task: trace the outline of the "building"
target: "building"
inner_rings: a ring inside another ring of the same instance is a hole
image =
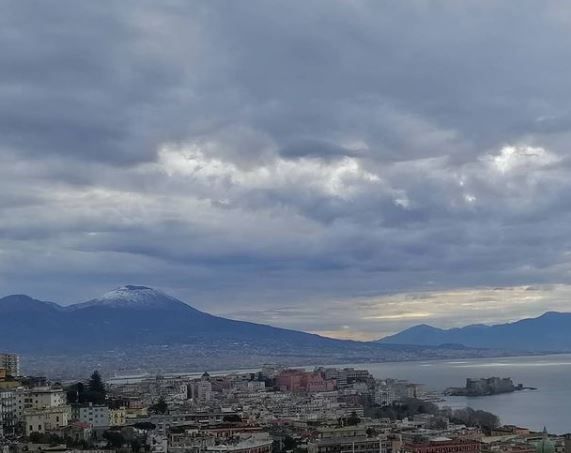
[[[5,369],[8,376],[16,377],[20,376],[20,367],[19,356],[15,354],[5,353],[0,353],[0,368]]]
[[[121,408],[114,409],[110,409],[109,412],[109,425],[112,426],[124,426],[126,422],[127,413],[127,409],[124,407],[119,407]]]
[[[239,438],[233,441],[228,441],[227,443],[223,443],[206,447],[204,451],[207,453],[271,453],[272,449],[273,441],[265,435],[263,439],[258,436],[253,435],[246,438]]]
[[[85,423],[94,428],[101,427],[106,427],[110,426],[110,411],[107,406],[90,403],[86,404],[76,404],[72,406],[71,413],[71,420]]]
[[[418,443],[414,442],[409,443],[405,443],[403,450],[404,453],[480,453],[481,447],[481,442],[474,440],[449,439],[445,440],[437,440]]]
[[[304,370],[294,369],[288,369],[279,374],[276,378],[276,386],[283,392],[324,392],[336,390],[336,381],[333,379],[326,379],[324,374],[320,371],[308,372]]]
[[[511,378],[507,378],[491,377],[492,378],[474,379],[468,378],[466,381],[466,391],[468,395],[481,395],[490,394],[505,393],[514,391],[515,386]]]
[[[376,437],[358,436],[350,436],[348,437],[335,437],[319,439],[308,444],[308,453],[387,453],[390,449],[391,443],[383,436]]]
[[[41,409],[30,409],[25,411],[23,419],[24,431],[26,436],[29,436],[33,433],[44,433],[62,428],[68,425],[70,416],[69,406],[58,406],[56,407],[49,407]]]
[[[211,400],[212,396],[212,385],[209,374],[205,372],[199,381],[196,381],[189,384],[189,396],[192,400],[194,402],[201,405],[207,404]]]
[[[0,431],[4,436],[14,434],[17,422],[16,405],[16,394],[12,391],[0,391]]]
[[[43,409],[63,406],[66,402],[66,396],[62,388],[39,387],[41,388],[23,389],[19,389],[16,393],[16,411],[18,419],[22,419],[26,411]]]

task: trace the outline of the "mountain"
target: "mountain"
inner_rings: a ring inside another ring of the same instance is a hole
[[[381,344],[410,345],[429,345],[460,344],[467,347],[508,349],[514,351],[556,352],[571,351],[571,313],[548,312],[538,317],[520,320],[515,322],[489,326],[480,324],[466,326],[461,328],[443,329],[436,328],[425,324],[412,327],[394,335],[377,340]]]
[[[158,290],[143,286],[126,285],[89,301],[64,307],[51,302],[39,301],[23,295],[0,298],[0,349],[20,353],[28,363],[28,368],[54,376],[84,373],[89,369],[153,369],[164,371],[186,369],[216,369],[257,366],[265,362],[302,363],[332,363],[462,357],[488,355],[498,353],[454,346],[406,346],[334,339],[309,333],[243,321],[234,320],[208,314]]]
[[[74,350],[88,350],[146,345],[181,344],[209,341],[265,340],[270,342],[289,341],[297,345],[329,343],[338,341],[307,333],[218,317],[198,310],[183,302],[158,290],[143,286],[127,285],[109,292],[98,298],[65,307],[49,302],[38,301],[26,296],[10,296],[0,299],[0,331],[9,333],[2,342],[19,349]],[[21,329],[25,332],[26,338],[20,334]]]

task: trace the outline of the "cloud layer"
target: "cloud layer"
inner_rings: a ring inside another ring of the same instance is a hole
[[[87,3],[2,0],[0,27],[0,175],[0,287],[5,295],[16,291],[69,304],[128,282],[159,286],[205,310],[278,325],[359,338],[374,338],[420,321],[452,326],[473,321],[475,310],[488,320],[501,308],[513,319],[553,305],[564,309],[560,293],[569,280],[571,170],[569,165],[571,49],[571,8],[566,2],[502,4],[444,1],[389,4],[363,0],[351,1],[150,2]],[[541,287],[541,303],[526,298],[512,288]],[[374,301],[373,308],[362,309],[362,301]],[[446,311],[439,310],[440,296],[446,300]],[[488,298],[491,287],[505,288]],[[467,296],[474,308],[462,308]]]

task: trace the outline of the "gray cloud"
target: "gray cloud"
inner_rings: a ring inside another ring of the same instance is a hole
[[[386,4],[372,1],[149,2],[91,3],[2,1],[0,22],[0,250],[0,287],[5,294],[17,292],[68,303],[87,298],[122,283],[141,283],[161,287],[206,310],[321,332],[356,331],[355,336],[372,336],[375,329],[386,332],[420,321],[412,316],[396,320],[395,294],[442,291],[453,295],[455,288],[517,287],[539,283],[546,292],[568,282],[571,171],[568,158],[571,55],[568,46],[571,9],[565,2],[502,4],[445,1]],[[429,318],[450,325],[472,319],[461,308],[462,293],[454,320],[438,310],[433,296],[422,300]],[[511,307],[513,315],[531,313],[505,294],[489,300],[485,289],[472,298],[483,307]],[[346,327],[347,309],[371,298],[386,317],[369,318],[365,309]]]

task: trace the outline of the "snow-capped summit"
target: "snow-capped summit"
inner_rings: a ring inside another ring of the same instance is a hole
[[[126,285],[108,292],[97,298],[78,304],[68,307],[73,310],[89,307],[98,306],[113,308],[131,308],[146,309],[169,308],[182,305],[188,308],[192,307],[179,300],[159,290],[144,286],[130,285]]]

